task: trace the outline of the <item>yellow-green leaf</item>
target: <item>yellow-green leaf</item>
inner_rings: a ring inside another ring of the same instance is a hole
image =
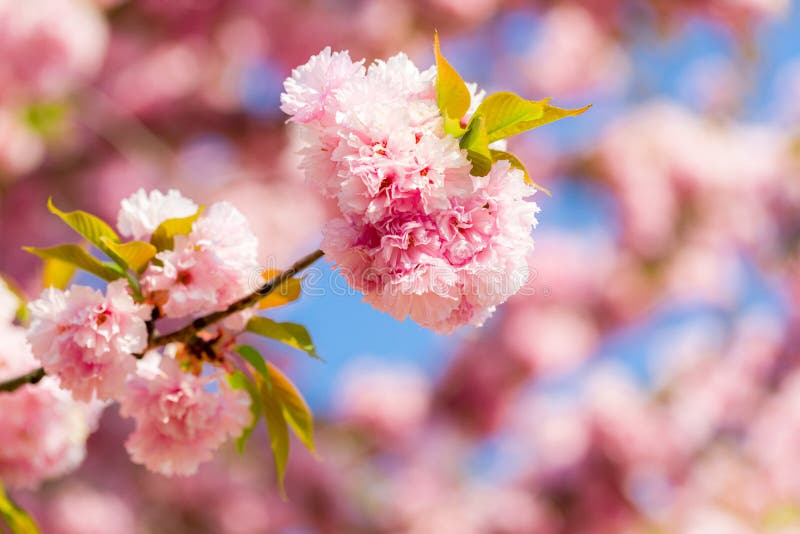
[[[272,391],[283,407],[284,418],[300,440],[310,451],[314,452],[313,416],[307,404],[294,384],[274,365],[267,363],[272,386]]]
[[[475,176],[485,176],[490,172],[492,164],[492,158],[488,145],[489,143],[485,127],[485,122],[483,117],[479,116],[470,122],[469,128],[461,139],[460,144],[461,148],[466,149],[468,158],[472,165],[471,174]]]
[[[124,264],[123,267],[127,267],[137,273],[142,273],[150,261],[157,253],[156,247],[149,243],[141,241],[133,241],[126,243],[115,243],[103,237],[103,242],[113,257],[116,256],[115,260],[118,259]]]
[[[59,289],[66,289],[73,277],[77,268],[74,264],[70,263],[54,258],[45,258],[42,273],[42,283],[44,288],[53,287]]]
[[[236,350],[244,360],[248,363],[260,374],[267,384],[271,384],[271,381],[268,369],[265,361],[262,355],[254,347],[247,345],[238,346]]]
[[[31,516],[16,504],[6,493],[2,482],[0,482],[0,518],[3,522],[10,530],[12,534],[38,534],[39,530],[37,525]]]
[[[263,412],[263,402],[257,386],[243,373],[238,370],[228,376],[228,382],[233,389],[247,391],[251,400],[250,409],[252,417],[252,421],[243,431],[236,441],[237,450],[241,455],[249,438],[254,431]]]
[[[254,333],[276,340],[305,352],[314,358],[321,359],[317,354],[309,333],[302,325],[296,323],[286,322],[279,323],[267,318],[258,316],[251,318],[247,325],[247,331]]]
[[[458,136],[458,130],[462,131],[459,122],[469,108],[471,99],[469,91],[461,76],[449,63],[442,54],[440,48],[438,33],[434,33],[434,49],[437,71],[436,80],[437,104],[445,120],[445,126],[448,133]]]
[[[4,283],[7,289],[12,292],[18,301],[18,306],[16,314],[16,319],[22,323],[26,323],[28,319],[28,311],[26,302],[26,298],[23,292],[16,283],[6,276],[0,275],[0,282]]]
[[[51,197],[48,200],[48,208],[51,213],[55,214],[74,230],[101,250],[105,250],[105,245],[102,238],[107,238],[110,242],[119,243],[120,239],[114,230],[106,223],[94,215],[79,210],[67,213],[60,210],[54,205]]]
[[[528,184],[550,196],[551,192],[546,188],[537,184],[533,181],[524,165],[517,157],[510,153],[504,151],[494,150],[490,150],[492,161],[495,162],[501,160],[505,160],[509,161],[512,167],[519,169],[524,173],[524,180]]]
[[[288,462],[290,443],[287,422],[284,415],[284,408],[274,393],[273,389],[262,380],[258,380],[260,387],[263,411],[275,464],[277,480],[280,492],[284,499],[286,498],[284,483],[285,470]]]
[[[116,270],[109,264],[102,263],[91,255],[85,250],[79,246],[74,244],[68,244],[47,248],[22,247],[26,251],[34,254],[45,260],[57,260],[71,265],[95,275],[104,280],[108,281],[112,281],[122,277],[124,274]],[[57,283],[61,283],[64,280],[60,280],[57,275],[52,280]]]
[[[191,231],[194,223],[200,216],[204,208],[201,206],[196,213],[190,216],[179,218],[167,219],[160,224],[153,233],[150,243],[155,246],[158,251],[171,250],[174,246],[174,237],[178,235],[188,235]]]
[[[471,122],[480,117],[484,117],[485,127],[489,143],[512,136],[560,119],[570,116],[578,115],[588,110],[591,106],[570,110],[549,105],[549,99],[538,101],[527,100],[513,93],[507,92],[499,92],[488,96],[479,106],[474,115]]]
[[[289,278],[264,297],[259,302],[259,308],[264,309],[281,306],[285,305],[298,299],[301,293],[302,288],[300,279],[294,278]],[[266,270],[263,274],[263,278],[268,281],[279,275],[281,271],[277,270]]]

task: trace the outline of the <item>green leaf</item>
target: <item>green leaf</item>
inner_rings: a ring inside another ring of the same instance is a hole
[[[549,99],[538,101],[527,100],[513,93],[507,92],[498,92],[486,97],[477,109],[471,121],[483,117],[489,144],[566,117],[581,114],[592,106],[572,110],[564,109],[549,105]]]
[[[271,387],[271,380],[267,365],[262,355],[254,347],[247,345],[244,345],[237,347],[236,351],[260,374],[267,384]]]
[[[97,217],[83,211],[63,212],[54,206],[52,198],[48,198],[48,208],[50,212],[56,215],[74,230],[104,252],[106,249],[102,238],[106,238],[115,243],[119,243],[120,239],[114,230],[106,223]]]
[[[285,500],[286,496],[284,485],[284,479],[286,467],[288,462],[290,443],[287,422],[284,415],[284,410],[274,391],[269,388],[262,380],[260,390],[265,421],[268,431],[275,464],[277,480],[281,495]]]
[[[257,385],[252,382],[245,374],[238,370],[228,376],[228,381],[231,387],[236,390],[246,390],[251,398],[250,410],[253,418],[251,423],[246,427],[236,441],[237,450],[241,454],[244,450],[246,444],[256,427],[263,413],[262,408],[263,402]]]
[[[0,518],[10,530],[12,534],[39,534],[39,529],[32,517],[15,503],[6,493],[2,482],[0,482]]]
[[[121,244],[112,241],[104,237],[102,240],[108,251],[110,256],[124,268],[128,268],[137,273],[142,273],[150,261],[157,253],[156,247],[149,243],[141,241],[133,241]]]
[[[178,235],[188,235],[191,231],[194,223],[200,216],[204,208],[202,205],[196,213],[190,216],[179,218],[168,219],[162,222],[155,230],[151,238],[150,242],[159,252],[165,250],[171,250],[174,246],[174,237]]]
[[[436,81],[437,103],[439,109],[445,120],[445,128],[446,132],[458,137],[465,131],[460,127],[460,121],[469,108],[471,99],[469,91],[461,76],[449,63],[441,53],[438,35],[438,31],[434,35],[434,51],[437,70]]]
[[[26,302],[26,298],[23,292],[16,283],[15,283],[9,278],[0,274],[0,281],[4,283],[7,289],[17,298],[18,306],[15,316],[20,323],[25,324],[28,319],[28,311]]]
[[[85,250],[79,246],[74,244],[67,244],[48,248],[22,247],[26,251],[36,255],[45,260],[57,260],[71,265],[95,275],[104,280],[111,281],[121,278],[125,275],[118,267],[112,264],[102,263],[97,259],[92,256]]]
[[[251,318],[247,325],[247,331],[254,333],[276,340],[305,352],[314,358],[321,359],[317,354],[309,333],[306,328],[299,324],[288,322],[278,323],[267,318],[258,316]]]
[[[524,165],[517,157],[510,153],[497,150],[490,150],[492,161],[495,162],[502,160],[510,161],[511,167],[519,169],[524,172],[524,178],[525,182],[537,189],[540,190],[549,196],[551,196],[551,192],[546,188],[537,184],[533,181]]]
[[[301,280],[297,278],[289,278],[260,300],[258,305],[259,309],[264,309],[281,306],[285,305],[298,299],[302,291]],[[266,270],[262,275],[265,281],[269,281],[280,274],[281,270]]]
[[[294,384],[274,365],[267,363],[272,383],[272,391],[283,407],[285,419],[301,441],[311,452],[315,452],[313,425],[313,416],[307,404]]]
[[[492,164],[492,159],[490,150],[488,146],[489,143],[485,127],[485,122],[483,117],[479,116],[470,121],[469,127],[460,142],[461,148],[466,149],[468,158],[472,165],[471,175],[476,176],[485,176],[490,172]]]
[[[55,258],[46,258],[44,262],[42,273],[42,281],[43,287],[53,287],[59,289],[66,289],[73,277],[77,268],[75,265]]]

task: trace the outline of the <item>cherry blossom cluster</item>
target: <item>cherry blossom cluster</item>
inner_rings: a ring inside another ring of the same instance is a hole
[[[136,429],[125,444],[132,460],[162,474],[190,475],[228,438],[238,436],[252,420],[248,393],[231,388],[226,377],[232,365],[226,358],[236,334],[244,328],[242,321],[229,321],[215,331],[200,332],[194,342],[205,351],[195,350],[191,340],[166,344],[162,349],[152,345],[155,318],[187,319],[223,309],[249,294],[248,277],[257,263],[257,242],[242,215],[231,205],[222,201],[203,210],[177,192],[139,191],[122,202],[117,225],[122,236],[150,240],[164,222],[196,218],[187,234],[172,235],[173,246],[157,252],[137,278],[112,280],[103,291],[75,284],[64,290],[50,287],[28,306],[31,318],[28,336],[32,353],[48,376],[47,380],[65,389],[61,393],[82,401],[119,401],[121,415],[135,419]],[[203,369],[202,358],[210,359],[215,365]]]
[[[12,392],[0,392],[0,480],[10,485],[20,487],[34,487],[43,479],[59,476],[78,466],[85,456],[85,440],[94,427],[101,408],[98,403],[88,404],[75,401],[70,393],[60,388],[55,378],[46,377],[36,384],[27,384]],[[0,279],[0,339],[4,340],[0,348],[0,381],[16,378],[35,369],[37,364],[26,337],[25,329],[15,324],[15,316],[20,305],[19,301],[4,282]]]
[[[401,320],[407,317],[439,332],[449,332],[464,324],[481,325],[500,303],[519,290],[528,276],[526,257],[533,247],[531,232],[536,223],[537,205],[528,199],[536,190],[525,183],[523,172],[500,160],[485,177],[472,176],[467,151],[460,148],[458,138],[445,132],[444,120],[437,104],[436,67],[421,72],[403,53],[365,68],[362,61],[353,63],[347,52],[333,52],[327,48],[294,71],[286,81],[281,107],[298,127],[303,145],[301,165],[309,182],[338,204],[339,216],[325,224],[322,248],[352,286],[364,293],[367,302]],[[472,113],[484,96],[472,87]]]

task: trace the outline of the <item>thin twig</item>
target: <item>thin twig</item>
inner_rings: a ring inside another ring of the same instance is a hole
[[[318,250],[300,259],[287,269],[268,281],[254,292],[234,303],[224,310],[198,318],[190,324],[174,332],[160,336],[149,335],[148,350],[176,342],[185,342],[189,340],[202,330],[230,316],[253,306],[259,302],[262,298],[271,293],[285,282],[314,263],[324,255],[323,250]],[[40,368],[27,374],[5,382],[0,382],[0,391],[10,392],[28,383],[35,384],[45,376],[44,370]]]

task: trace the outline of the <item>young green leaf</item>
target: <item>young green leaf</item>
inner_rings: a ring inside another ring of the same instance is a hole
[[[471,174],[475,176],[485,176],[490,172],[492,164],[492,158],[488,145],[489,143],[485,127],[485,121],[483,117],[479,116],[472,120],[467,130],[460,142],[460,147],[467,150],[467,157],[472,164]]]
[[[247,345],[244,345],[237,347],[236,351],[259,373],[269,387],[271,387],[271,379],[266,362],[261,354],[254,347]]]
[[[461,76],[442,55],[437,32],[434,36],[434,49],[437,71],[436,80],[437,104],[445,121],[445,130],[458,138],[464,131],[460,126],[460,120],[469,108],[471,97],[468,89]]]
[[[258,316],[251,318],[247,325],[247,331],[267,337],[276,340],[305,352],[314,358],[321,359],[317,354],[309,333],[306,328],[299,324],[287,322],[278,323],[267,318]]]
[[[66,244],[49,248],[22,247],[26,251],[36,255],[45,260],[57,260],[69,264],[93,274],[106,281],[112,281],[125,276],[114,264],[102,263],[91,255],[85,250],[79,246],[74,244]]]
[[[66,289],[74,275],[77,268],[75,265],[55,258],[48,258],[43,260],[44,263],[42,273],[42,284],[44,288],[53,287],[59,289]]]
[[[572,110],[559,108],[549,104],[549,99],[538,101],[531,101],[509,92],[498,92],[486,97],[476,111],[471,122],[480,117],[484,118],[487,137],[489,143],[512,136],[569,116],[580,115],[592,106]]]
[[[141,241],[133,241],[126,243],[116,243],[104,237],[102,240],[110,256],[124,268],[129,268],[135,272],[140,273],[144,271],[150,261],[157,253],[156,247],[149,243]]]
[[[12,534],[39,534],[39,530],[37,525],[31,516],[16,504],[6,493],[2,482],[0,482],[0,519],[10,530]]]
[[[270,389],[264,382],[259,380],[263,411],[275,463],[276,473],[279,488],[280,492],[284,499],[286,498],[284,483],[285,470],[288,462],[290,443],[287,423],[281,403]]]
[[[263,413],[263,402],[257,385],[250,380],[245,374],[238,370],[228,376],[228,381],[231,387],[236,390],[244,390],[248,392],[251,400],[250,409],[252,416],[252,421],[243,431],[236,441],[237,450],[241,455],[249,438],[254,431]]]
[[[260,300],[258,306],[260,309],[264,309],[281,306],[285,305],[298,299],[301,293],[302,288],[300,279],[296,278],[289,278]],[[263,278],[268,281],[280,274],[281,270],[266,270],[263,274]]]
[[[159,252],[165,250],[171,250],[174,246],[174,237],[178,235],[188,235],[191,231],[194,223],[201,215],[204,208],[202,205],[195,214],[186,217],[169,219],[162,222],[155,230],[151,238],[150,242]]]
[[[106,223],[97,217],[84,211],[63,212],[53,205],[52,198],[48,198],[48,208],[50,212],[56,215],[74,230],[101,250],[106,251],[103,237],[115,243],[119,243],[120,239],[114,230]]]
[[[497,150],[490,150],[492,161],[495,162],[502,160],[510,161],[511,167],[516,168],[523,171],[525,182],[548,195],[551,196],[551,192],[546,188],[537,184],[533,181],[524,165],[517,157],[510,153]]]
[[[272,391],[283,407],[285,419],[298,437],[310,451],[314,452],[313,416],[307,404],[294,384],[274,365],[267,363],[272,381]]]

